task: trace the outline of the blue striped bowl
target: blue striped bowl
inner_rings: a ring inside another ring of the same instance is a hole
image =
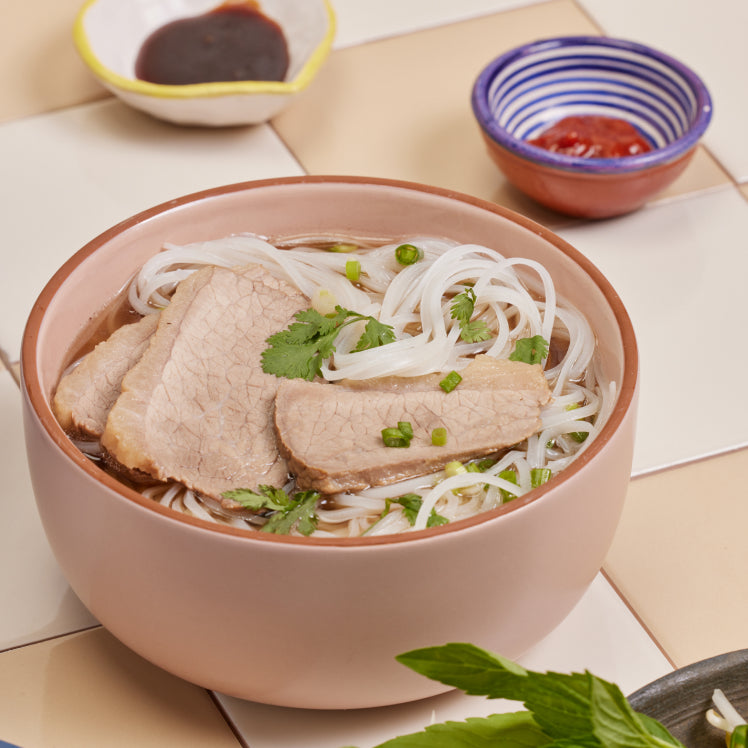
[[[712,109],[709,92],[698,76],[683,64],[663,53],[634,42],[595,36],[570,36],[538,41],[514,49],[496,58],[483,69],[472,88],[472,107],[492,155],[510,180],[533,197],[548,205],[547,197],[531,186],[537,179],[522,178],[520,171],[542,169],[543,173],[564,173],[577,184],[579,175],[598,177],[611,188],[616,179],[636,180],[642,190],[651,172],[654,191],[659,191],[682,171],[710,121]],[[553,152],[527,143],[555,122],[570,115],[600,115],[627,120],[649,142],[653,150],[637,155],[618,158],[585,158]],[[609,206],[604,212],[611,215],[634,209],[654,194],[649,189],[644,199],[627,200],[618,207]],[[577,215],[588,215],[586,205],[559,205],[555,195],[551,207]]]

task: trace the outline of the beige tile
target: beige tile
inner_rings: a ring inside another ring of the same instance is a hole
[[[101,628],[87,632],[52,640],[0,654],[0,738],[27,748],[78,748],[86,746],[161,748],[165,746],[210,746],[214,748],[236,748],[238,742],[207,692],[169,675],[132,653]]]
[[[620,527],[606,564],[610,577],[675,663],[680,666],[720,653],[748,647],[748,587],[745,582],[748,569],[748,544],[745,539],[748,522],[745,476],[748,471],[748,450],[742,450],[632,481]]]
[[[2,8],[3,23],[0,27],[0,89],[3,93],[0,99],[0,122],[58,109],[105,96],[105,90],[97,83],[79,58],[72,41],[72,24],[82,0],[35,0],[35,2],[4,2]]]
[[[659,202],[673,198],[677,198],[704,190],[727,185],[733,182],[731,178],[704,146],[698,146],[690,164],[680,177],[676,179],[673,183],[656,197],[652,202]]]
[[[593,33],[599,31],[575,3],[562,0],[552,1],[336,51],[307,95],[273,121],[274,127],[308,172],[356,174],[412,180],[447,187],[495,201],[547,225],[556,226],[569,222],[537,205],[510,186],[489,158],[471,111],[470,94],[476,76],[487,62],[515,45],[546,36]],[[663,197],[705,189],[730,180],[702,149],[682,177]]]
[[[540,220],[549,215],[510,188],[488,157],[470,108],[470,93],[475,79],[484,64],[513,46],[547,35],[596,32],[595,28],[572,1],[554,1],[336,51],[304,98],[273,121],[274,127],[308,172],[354,174],[412,180],[451,188],[493,200]]]

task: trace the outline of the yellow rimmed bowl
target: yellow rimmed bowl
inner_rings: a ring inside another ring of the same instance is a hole
[[[288,44],[289,70],[284,81],[236,81],[173,85],[154,84],[135,78],[135,63],[141,47],[150,34],[166,24],[181,18],[207,13],[220,5],[220,0],[146,0],[137,3],[118,0],[88,0],[76,16],[73,32],[75,45],[84,62],[103,85],[127,104],[161,119],[184,125],[231,126],[262,123],[276,115],[295,97],[309,86],[328,56],[334,39],[336,21],[334,11],[328,0],[263,0],[257,5],[262,13],[280,25]]]

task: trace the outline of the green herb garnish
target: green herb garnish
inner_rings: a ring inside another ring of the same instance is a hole
[[[345,272],[347,279],[353,283],[359,282],[361,271],[361,266],[360,261],[356,260],[350,260],[346,262],[345,268]]]
[[[460,338],[465,342],[471,343],[484,341],[492,337],[484,320],[471,320],[474,310],[476,299],[476,295],[473,288],[467,288],[465,291],[458,294],[453,298],[451,306],[451,317],[458,322],[460,329]]]
[[[409,423],[404,431],[401,427],[402,422],[400,422],[397,427],[389,427],[382,429],[381,434],[384,446],[395,448],[406,448],[410,446],[410,442],[413,437],[413,433]]]
[[[526,711],[431,725],[422,732],[399,737],[381,744],[377,748],[442,748],[446,746],[457,748],[592,748],[685,748],[659,722],[632,709],[618,687],[587,672],[567,674],[532,672],[507,659],[469,644],[451,643],[443,646],[414,650],[398,656],[397,660],[413,670],[434,680],[463,690],[468,694],[523,702]]]
[[[336,350],[334,342],[340,331],[349,324],[360,321],[367,321],[364,330],[352,352],[356,352],[385,345],[395,340],[393,328],[373,318],[343,308],[337,305],[334,314],[326,316],[312,309],[297,312],[294,316],[297,321],[290,324],[288,328],[272,335],[267,340],[268,346],[261,354],[263,372],[281,377],[306,379],[310,381],[320,374],[322,362],[331,356]]]
[[[442,427],[436,427],[432,432],[431,437],[431,441],[433,446],[445,446],[447,443],[447,432],[446,428]]]
[[[551,468],[534,468],[530,470],[531,486],[535,488],[547,482],[552,476]]]
[[[510,354],[509,359],[515,361],[531,364],[540,364],[546,357],[548,353],[548,343],[540,334],[532,337],[517,340],[514,351]]]
[[[516,485],[518,485],[518,478],[517,474],[514,470],[510,469],[509,470],[499,471],[498,477]],[[499,491],[503,502],[507,502],[515,499],[517,495],[506,490],[500,488]]]
[[[411,265],[422,259],[424,255],[423,250],[412,244],[401,244],[395,250],[395,257],[398,263],[404,266]]]
[[[403,508],[403,513],[411,526],[414,525],[419,511],[422,504],[422,498],[419,494],[410,493],[394,498],[388,498],[385,502],[385,508],[380,517],[380,519],[384,518],[390,511],[392,504],[400,504]],[[447,524],[449,520],[441,516],[433,508],[427,521],[427,527],[432,527]]]
[[[249,489],[238,489],[224,492],[221,497],[235,501],[244,507],[253,511],[267,510],[271,512],[261,531],[279,534],[289,534],[295,527],[302,535],[309,536],[316,528],[318,518],[316,512],[316,507],[320,494],[314,491],[297,492],[292,499],[284,490],[265,485],[260,485],[256,492]]]
[[[439,386],[447,393],[452,392],[459,384],[462,380],[461,376],[458,372],[453,370],[443,379],[439,382]]]

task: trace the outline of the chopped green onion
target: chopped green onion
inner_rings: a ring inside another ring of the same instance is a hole
[[[506,470],[499,472],[498,477],[516,485],[518,485],[518,480],[516,472],[513,470]],[[503,502],[507,502],[516,498],[516,495],[504,489],[500,489],[500,494]]]
[[[466,467],[462,463],[458,461],[451,461],[445,465],[444,469],[446,477],[450,477],[468,472]]]
[[[447,393],[449,393],[455,389],[459,384],[462,380],[461,375],[455,371],[451,371],[444,379],[440,381],[439,386]]]
[[[494,465],[498,461],[494,459],[489,457],[488,458],[484,458],[477,463],[477,466],[480,472],[484,472]]]
[[[431,437],[432,445],[437,446],[445,446],[447,443],[447,432],[446,428],[442,427],[436,427],[432,432]],[[467,469],[469,469],[469,465]]]
[[[410,440],[412,439],[414,434],[412,426],[410,422],[404,421],[399,421],[397,427],[403,436]]]
[[[388,447],[397,447],[402,448],[409,447],[410,442],[410,438],[403,434],[399,428],[384,428],[381,433],[384,445]]]
[[[349,243],[337,243],[327,248],[327,251],[337,253],[348,253],[356,251],[358,249],[357,245]]]
[[[532,487],[535,488],[549,481],[552,475],[550,468],[533,468],[530,474]]]
[[[346,262],[345,271],[347,279],[353,283],[355,283],[359,281],[361,270],[361,263],[357,260],[350,260]]]
[[[395,256],[398,263],[405,266],[414,264],[416,262],[422,259],[424,255],[422,250],[414,245],[410,244],[402,244],[397,247],[395,251]]]
[[[588,436],[588,432],[584,431],[579,431],[577,432],[569,432],[568,436],[575,441],[581,443],[585,441]],[[570,403],[566,408],[567,411],[571,411],[580,407],[578,403]]]

